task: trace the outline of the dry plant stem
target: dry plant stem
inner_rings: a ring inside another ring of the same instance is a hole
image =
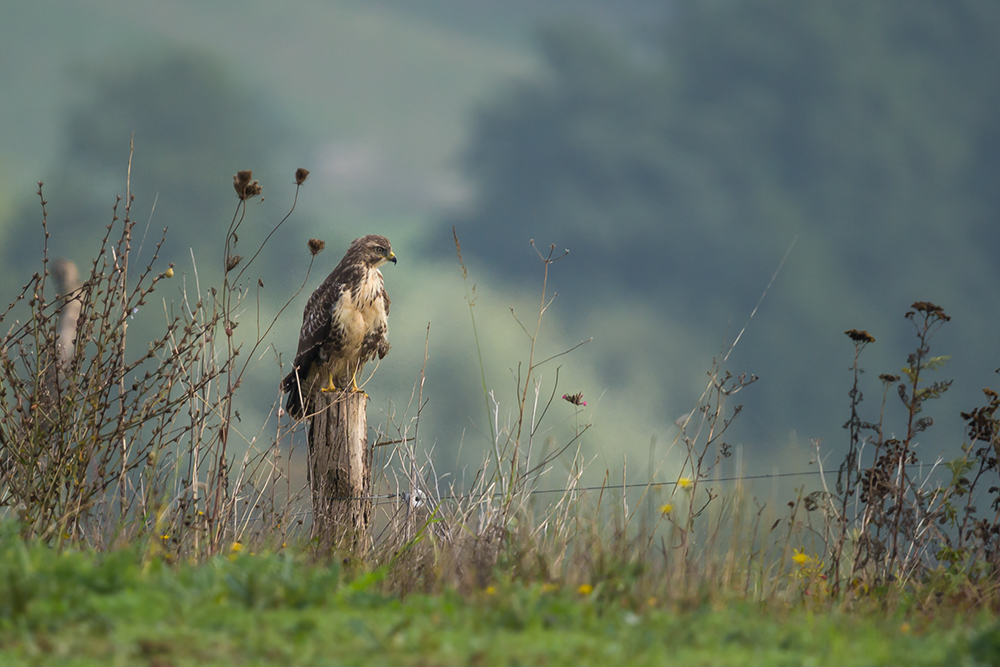
[[[498,438],[491,416],[489,394],[485,374],[485,368],[476,325],[474,309],[475,301],[473,295],[475,291],[475,286],[469,291],[467,270],[462,257],[460,244],[455,227],[453,225],[453,234],[459,263],[466,292],[466,300],[469,306],[474,338],[477,352],[488,423],[490,428],[490,439],[494,444]]]
[[[568,251],[555,258],[555,244],[551,245],[547,255],[543,255],[537,248],[532,239],[531,244],[543,263],[543,275],[539,311],[535,326],[534,333],[529,333],[511,308],[512,315],[528,336],[530,341],[527,369],[522,385],[518,377],[520,394],[517,408],[518,414],[516,425],[516,431],[512,433],[513,450],[509,461],[510,469],[508,488],[507,494],[512,494],[519,487],[519,479],[518,468],[527,399],[528,391],[532,381],[532,376],[535,369],[534,360],[535,350],[545,312],[556,296],[548,297],[547,284],[549,268],[551,264],[567,255]],[[505,502],[509,505],[514,496],[509,495]]]
[[[898,465],[894,519],[890,555],[890,564],[899,565],[899,537],[902,518],[902,510],[909,484],[907,465],[917,432],[922,429],[918,428],[916,417],[920,411],[923,398],[919,384],[925,360],[929,352],[928,341],[935,330],[945,319],[937,317],[935,313],[922,311],[923,321],[920,325],[913,319],[914,325],[917,330],[918,342],[917,350],[908,358],[909,365],[910,393],[908,401],[903,385],[900,385],[900,396],[907,408],[907,431]]]
[[[123,223],[126,229],[124,236],[125,242],[125,247],[116,259],[116,267],[119,277],[119,298],[122,303],[127,303],[128,297],[127,289],[128,261],[131,254],[131,235],[134,224],[130,218],[132,198],[130,186],[131,180],[131,168],[134,151],[134,133],[130,141],[130,146],[126,182],[126,198],[125,215]],[[119,500],[123,508],[127,504],[125,471],[127,470],[128,448],[124,436],[121,440],[121,452],[122,462],[119,483],[120,494]],[[126,412],[125,372],[122,368],[119,372],[119,407],[118,416],[119,420],[118,429],[122,430],[122,420]],[[119,340],[118,359],[124,364],[128,321],[124,320],[122,326],[122,334]]]
[[[855,352],[852,366],[853,382],[849,395],[851,399],[851,416],[846,425],[849,430],[849,446],[848,453],[838,472],[837,489],[841,497],[841,506],[835,510],[834,516],[836,536],[832,544],[832,550],[828,572],[831,583],[831,590],[835,596],[839,593],[841,585],[841,559],[847,538],[848,518],[848,506],[855,493],[855,485],[858,473],[861,421],[858,412],[858,406],[864,398],[859,386],[859,377],[862,371],[859,365],[860,354],[867,344],[867,340],[854,340]]]
[[[300,184],[296,184],[295,194],[291,208],[270,232],[248,261],[243,262],[240,271],[231,279],[231,273],[241,262],[240,256],[234,253],[239,240],[237,232],[246,218],[248,197],[240,197],[229,227],[224,245],[223,282],[221,297],[221,315],[226,343],[226,388],[220,397],[221,421],[219,429],[219,448],[215,463],[216,473],[209,482],[211,505],[207,514],[212,548],[219,549],[223,538],[222,525],[217,523],[224,503],[229,501],[228,483],[229,467],[228,447],[232,424],[233,397],[258,349],[275,325],[278,318],[301,291],[302,287],[280,308],[265,331],[261,334],[258,313],[256,335],[242,365],[237,369],[235,359],[242,351],[242,343],[237,344],[235,333],[237,322],[236,311],[245,293],[245,289],[241,284],[242,277],[261,252],[271,237],[292,214],[296,206]],[[302,286],[307,283],[314,259],[314,255],[310,260]]]
[[[876,505],[872,502],[875,492],[875,474],[869,474],[865,480],[865,491],[869,501],[863,504],[860,522],[858,527],[860,535],[869,535],[871,526],[876,514]],[[876,438],[873,455],[873,460],[877,462],[882,454],[884,442],[883,428],[887,398],[891,382],[883,379],[882,399],[880,405],[879,420],[876,426]],[[851,564],[848,581],[854,581],[862,564],[862,551],[856,548]]]
[[[130,158],[123,217],[120,196],[87,276],[74,291],[47,302],[48,234],[46,203],[39,187],[44,237],[41,274],[33,277],[0,318],[7,322],[18,308],[26,309],[27,317],[10,328],[0,342],[0,435],[5,475],[0,482],[0,503],[16,508],[25,536],[61,543],[68,540],[100,548],[125,542],[148,530],[152,555],[201,557],[219,552],[224,537],[251,533],[252,512],[275,516],[274,484],[280,475],[276,440],[261,451],[253,447],[263,431],[247,440],[232,420],[232,398],[248,365],[234,366],[241,348],[228,338],[225,346],[218,345],[219,323],[233,325],[243,293],[228,274],[223,294],[208,304],[190,299],[184,289],[178,315],[164,299],[165,330],[144,349],[132,352],[137,342],[130,326],[132,317],[142,317],[151,294],[174,270],[153,273],[163,241],[159,242],[148,266],[136,272]],[[246,439],[249,448],[239,461],[229,462],[226,448],[233,435]],[[71,303],[78,310],[75,335],[59,337]],[[255,350],[268,332],[258,326]],[[235,216],[230,231],[233,243],[240,219]],[[197,264],[193,275],[200,294]]]

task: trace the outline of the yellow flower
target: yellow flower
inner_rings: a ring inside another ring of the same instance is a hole
[[[903,634],[909,634],[911,630],[911,627],[909,623],[903,622],[900,627],[900,632]]]
[[[666,515],[671,513],[674,509],[674,505],[670,503],[666,503],[659,508],[661,514]]]
[[[798,549],[793,549],[793,554],[792,559],[797,565],[801,566],[805,565],[813,560],[809,555],[805,554],[802,550]]]
[[[160,537],[161,540],[165,541],[170,539],[170,535],[168,534],[162,534]]]
[[[164,272],[165,278],[169,278],[173,277],[174,273],[174,268],[170,267]]]
[[[243,549],[243,545],[238,541],[237,541],[232,544],[231,549],[232,552],[237,553],[241,552]]]
[[[496,589],[493,585],[486,587],[485,591],[487,595],[495,595],[496,593]]]
[[[691,479],[687,477],[681,477],[677,482],[678,486],[684,489],[688,489],[692,487],[693,483]]]
[[[593,591],[593,586],[589,584],[583,584],[578,587],[577,592],[582,595],[590,595]]]

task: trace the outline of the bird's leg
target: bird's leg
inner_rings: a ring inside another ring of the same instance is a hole
[[[352,374],[350,386],[349,391],[353,393],[364,393],[364,390],[359,387],[357,383],[357,376],[361,371],[363,367],[363,363],[354,366],[352,370]]]
[[[320,391],[326,393],[334,392],[338,391],[333,378],[332,371],[328,372],[328,384],[320,388]]]

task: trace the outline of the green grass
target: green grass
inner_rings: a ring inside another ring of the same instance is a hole
[[[1000,635],[990,614],[932,614],[911,612],[808,610],[803,604],[766,606],[738,600],[707,599],[684,608],[664,608],[658,601],[619,597],[599,588],[588,594],[565,586],[511,583],[461,594],[455,591],[399,597],[380,592],[380,575],[370,573],[348,578],[338,568],[312,564],[302,555],[233,553],[196,565],[166,565],[156,557],[156,544],[101,554],[57,550],[23,542],[9,523],[0,538],[0,665],[47,664],[250,665],[254,664],[355,665],[575,664],[664,665],[902,665],[967,664],[989,661],[1000,648]]]

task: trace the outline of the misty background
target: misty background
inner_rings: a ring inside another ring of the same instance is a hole
[[[713,364],[740,332],[787,253],[785,262],[724,368],[761,378],[732,401],[745,407],[727,434],[746,474],[807,470],[818,439],[833,468],[846,451],[853,345],[843,331],[866,328],[877,340],[864,351],[862,419],[877,420],[881,373],[899,373],[917,340],[904,314],[917,299],[935,302],[953,318],[932,340],[931,354],[952,357],[931,379],[954,378],[951,391],[923,408],[936,422],[919,441],[923,460],[958,455],[965,436],[960,414],[982,403],[982,387],[998,385],[1000,314],[1000,5],[992,0],[805,1],[795,0],[564,0],[195,1],[43,0],[0,7],[0,284],[7,304],[41,264],[42,233],[36,181],[45,181],[51,253],[89,265],[125,185],[132,137],[132,215],[145,239],[136,266],[145,265],[164,227],[168,228],[159,271],[174,261],[179,276],[156,295],[173,301],[198,270],[203,292],[221,275],[222,243],[237,202],[230,178],[239,169],[253,169],[265,199],[250,205],[241,248],[254,250],[292,204],[295,168],[311,169],[294,214],[259,256],[249,281],[263,281],[261,318],[269,320],[304,281],[309,237],[327,241],[304,291],[282,315],[239,398],[244,437],[272,433],[278,383],[294,353],[304,302],[358,235],[388,235],[400,262],[383,270],[392,302],[389,337],[394,348],[369,382],[369,424],[410,421],[427,348],[419,443],[443,472],[477,465],[490,447],[486,405],[466,289],[471,289],[486,382],[504,418],[515,407],[518,364],[527,364],[529,341],[511,311],[531,329],[541,300],[542,264],[533,246],[571,253],[550,267],[548,290],[559,293],[545,314],[536,359],[592,341],[538,369],[541,395],[569,393],[584,392],[584,411],[558,399],[546,415],[544,437],[566,443],[579,422],[593,424],[580,442],[598,480],[628,457],[630,474],[668,479],[676,468],[675,421],[696,407]],[[162,302],[154,302],[130,332],[154,331],[164,323]],[[905,431],[904,406],[890,395],[887,430]],[[468,284],[456,258],[453,228],[461,241]]]

